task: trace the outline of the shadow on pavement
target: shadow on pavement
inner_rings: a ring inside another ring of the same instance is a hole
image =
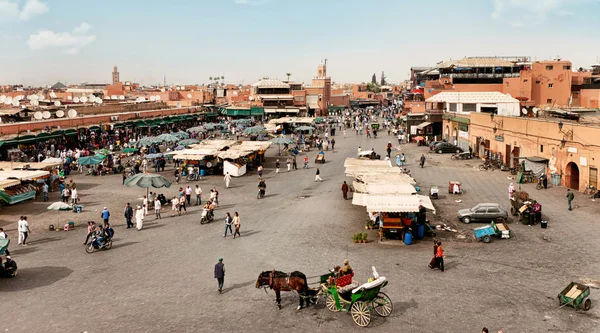
[[[24,268],[18,269],[16,277],[4,280],[0,287],[0,292],[17,292],[51,285],[58,281],[67,277],[74,271],[66,267],[42,266],[43,267]]]
[[[49,237],[40,239],[29,241],[26,243],[31,246],[31,245],[35,245],[40,244],[47,243],[55,241],[61,240],[64,238],[60,237]]]
[[[150,226],[146,226],[141,230],[144,230],[156,228],[160,228],[166,226],[165,224],[155,224]]]
[[[22,255],[32,253],[37,251],[38,249],[35,247],[25,247],[19,246],[19,247],[10,251],[11,255]]]
[[[139,243],[140,242],[126,242],[124,243],[120,243],[114,244],[112,248],[110,249],[113,250],[119,248],[125,247],[131,245]]]
[[[245,282],[231,285],[232,286],[226,287],[224,288],[222,293],[226,293],[232,291],[236,289],[242,288],[255,285],[256,281],[247,281],[249,282]]]

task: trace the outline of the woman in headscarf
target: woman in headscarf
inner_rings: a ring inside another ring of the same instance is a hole
[[[138,205],[136,209],[135,217],[136,219],[136,227],[138,231],[142,229],[143,228],[144,210]]]
[[[513,199],[513,194],[515,191],[515,187],[513,183],[510,183],[510,184],[508,188],[509,200]]]

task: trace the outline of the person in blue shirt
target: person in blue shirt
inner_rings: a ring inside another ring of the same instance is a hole
[[[103,220],[105,226],[107,226],[109,223],[110,212],[109,211],[106,206],[105,208],[104,206],[102,213],[101,212],[101,217]]]

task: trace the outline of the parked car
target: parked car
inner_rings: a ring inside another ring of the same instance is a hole
[[[506,210],[497,203],[481,203],[469,209],[462,209],[458,211],[458,217],[462,222],[467,224],[471,222],[504,222],[508,219],[508,214]]]
[[[432,151],[436,145],[443,142],[444,141],[434,141],[429,144],[429,149]]]
[[[438,153],[459,153],[463,152],[463,149],[459,147],[449,143],[445,142],[441,142],[434,146],[433,152]]]

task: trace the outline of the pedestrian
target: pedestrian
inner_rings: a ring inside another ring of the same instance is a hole
[[[87,233],[85,241],[83,244],[83,245],[87,245],[89,239],[95,232],[95,222],[91,221],[88,221]]]
[[[143,220],[145,215],[144,212],[143,208],[138,205],[136,209],[135,217],[136,219],[136,227],[139,232],[143,227]]]
[[[295,170],[297,170],[297,162],[296,157],[294,154],[292,164],[292,168]]]
[[[287,172],[289,172],[291,169],[291,157],[288,157],[286,161],[287,168]]]
[[[567,189],[567,195],[566,195],[568,202],[568,210],[571,211],[572,211],[572,202],[574,199],[574,193],[569,189]]]
[[[433,243],[433,255],[431,260],[430,261],[429,265],[428,265],[430,269],[434,270],[437,266],[436,267],[437,261],[436,263],[437,248],[437,244],[438,240],[434,238]]]
[[[510,183],[509,187],[508,188],[508,195],[510,201],[511,199],[512,201],[513,197],[515,191],[515,187],[513,183]]]
[[[223,258],[218,258],[219,262],[215,265],[214,274],[214,278],[217,279],[218,283],[218,292],[221,293],[223,288],[224,280],[225,270],[223,262]]]
[[[304,160],[304,168],[307,169],[308,169],[308,157],[305,156],[303,162]]]
[[[185,197],[188,205],[191,205],[191,195],[193,191],[191,187],[188,185],[185,190]]]
[[[175,196],[174,195],[171,201],[172,205],[172,214],[171,216],[173,217],[178,208],[179,202],[178,198]]]
[[[133,227],[132,219],[134,214],[133,209],[130,204],[131,203],[127,203],[124,210],[124,216],[126,219],[127,228],[129,228]]]
[[[28,225],[27,217],[26,216],[22,216],[18,223],[18,229],[19,235],[18,240],[18,244],[25,246],[27,245],[26,242],[28,235],[31,231]]]
[[[226,225],[225,226],[225,232],[223,236],[224,237],[226,237],[228,229],[230,233],[233,234],[232,227],[232,222],[233,220],[229,212],[226,213],[225,221]]]
[[[48,191],[49,187],[48,187],[47,183],[43,183],[45,184],[42,186],[43,197],[43,201],[45,202],[48,201]]]
[[[101,218],[103,219],[104,225],[108,224],[109,222],[110,213],[106,206],[105,208],[104,206],[102,213],[101,211]]]
[[[320,171],[318,167],[316,170],[315,178],[315,182],[320,181],[322,182],[323,181],[321,177],[320,176]]]
[[[346,200],[347,200],[347,194],[349,190],[349,186],[347,185],[346,181],[344,181],[342,186],[341,188],[343,195],[343,199]]]
[[[360,145],[357,149],[357,153],[359,156],[362,150],[361,146]]]
[[[391,150],[392,152],[391,146],[388,146],[386,149],[387,155],[390,160],[391,158]]]
[[[257,170],[258,172],[259,177],[262,177],[263,172],[263,168],[262,166],[258,166]]]
[[[62,193],[62,201],[66,203],[68,203],[68,199],[70,198],[70,192],[69,188],[65,187]]]
[[[278,158],[276,161],[276,172],[278,175],[280,168],[280,163]]]
[[[127,179],[126,171],[125,170],[122,174],[122,183],[124,184],[126,179]]]
[[[143,204],[142,206],[144,213],[145,216],[148,215],[148,199],[145,195],[143,198]]]
[[[184,196],[180,196],[179,200],[178,213],[179,217],[181,214],[182,208],[185,214],[187,214],[186,205],[186,198]]]
[[[157,198],[155,198],[154,201],[154,205],[155,215],[156,219],[162,219],[161,215],[160,214],[162,206],[160,200]]]
[[[235,212],[234,215],[233,219],[233,223],[235,228],[235,231],[233,235],[233,239],[235,239],[237,234],[238,237],[242,236],[240,234],[240,218],[238,212]]]
[[[202,191],[198,184],[197,186],[196,184],[195,192],[196,196],[196,206],[201,205],[201,199]]]
[[[225,185],[227,190],[230,186],[231,178],[232,178],[230,174],[229,173],[228,171],[224,177]]]
[[[482,330],[482,333],[489,333],[489,331],[485,326]]]
[[[332,138],[331,140],[331,144],[332,150],[334,150],[335,144],[335,138]]]
[[[444,273],[444,254],[441,241],[438,241],[437,244],[436,255],[437,265],[442,273],[443,271]]]
[[[0,239],[8,239],[8,235],[4,232],[3,228],[0,228]],[[5,249],[5,252],[6,256],[10,256],[10,253],[7,246]]]
[[[347,130],[345,129],[344,128],[343,133],[344,138],[348,137],[347,136]]]
[[[426,158],[425,157],[423,153],[420,158],[420,167],[423,168],[425,163]]]

